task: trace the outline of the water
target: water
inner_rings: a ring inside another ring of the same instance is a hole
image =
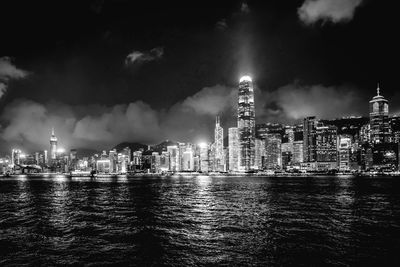
[[[317,266],[326,265],[400,265],[400,178],[292,177],[205,177],[111,179],[69,178],[0,178],[0,265],[63,265],[67,264],[86,265],[112,264],[149,266],[170,265],[178,266],[199,265],[297,265]]]

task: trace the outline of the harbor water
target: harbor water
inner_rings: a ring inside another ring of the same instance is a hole
[[[400,177],[220,177],[198,176],[194,177],[97,178],[37,177],[33,178],[21,177],[0,178],[0,265],[101,265],[113,264],[143,266],[203,266],[207,265],[260,266],[291,265],[295,266],[348,265],[364,266],[369,265],[400,265]]]

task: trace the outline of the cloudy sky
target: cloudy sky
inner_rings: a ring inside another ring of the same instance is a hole
[[[54,126],[61,145],[67,148],[88,148],[107,149],[122,141],[128,141],[152,144],[168,139],[183,141],[211,141],[215,115],[220,115],[224,128],[235,126],[238,77],[246,73],[254,77],[256,89],[256,123],[269,122],[293,123],[308,115],[316,115],[321,118],[333,118],[348,115],[368,115],[368,101],[375,93],[376,83],[380,81],[382,94],[390,100],[392,113],[400,112],[400,95],[396,78],[398,70],[397,9],[387,1],[369,0],[229,1],[190,1],[182,2],[166,1],[161,5],[152,1],[140,4],[125,0],[94,1],[4,1],[0,2],[2,33],[0,49],[0,151],[4,153],[14,145],[30,151],[48,149],[50,129]]]

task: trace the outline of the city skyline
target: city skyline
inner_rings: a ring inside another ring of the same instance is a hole
[[[343,6],[344,11],[336,11],[331,5],[311,16],[309,1],[295,1],[283,4],[278,1],[264,3],[256,1],[229,1],[217,4],[204,2],[187,5],[172,2],[165,6],[169,12],[160,12],[145,4],[138,5],[123,1],[93,1],[86,3],[63,3],[62,8],[48,2],[29,4],[23,13],[31,23],[32,31],[13,18],[20,15],[20,6],[12,3],[2,3],[2,9],[9,11],[1,18],[5,21],[7,36],[0,45],[0,79],[1,87],[0,110],[0,147],[3,153],[18,145],[35,151],[48,143],[43,138],[53,126],[65,147],[90,148],[108,148],[125,141],[153,144],[165,139],[195,142],[212,137],[215,116],[220,115],[223,125],[234,126],[236,118],[230,115],[236,108],[235,92],[237,79],[247,73],[253,76],[255,96],[259,103],[256,107],[257,123],[272,122],[292,123],[317,113],[321,119],[354,115],[368,115],[368,108],[364,104],[369,98],[377,82],[381,82],[386,97],[392,100],[392,114],[398,114],[399,106],[395,71],[391,66],[397,54],[397,41],[393,38],[394,26],[393,8],[377,1],[351,1]],[[56,31],[45,26],[50,20]]]
[[[387,120],[391,117],[397,117],[397,114],[390,115],[388,105],[389,101],[385,99],[381,94],[379,82],[375,90],[376,94],[369,102],[369,109],[370,111],[368,115],[371,119],[372,126],[374,121],[379,120],[375,123],[378,130],[383,120]],[[226,125],[221,128],[221,119],[218,114],[215,118],[215,127],[211,136],[199,138],[196,143],[190,138],[185,142],[196,144],[201,146],[204,144],[218,143],[219,158],[222,158],[221,153],[222,154],[220,146],[227,142],[223,140],[229,138],[229,134],[228,130],[224,135],[224,127],[226,130],[233,129],[238,129],[236,123],[239,123],[239,119],[231,125]],[[50,133],[50,142],[49,155],[54,159],[57,151],[65,151],[69,149],[85,149],[85,147],[77,147],[72,144],[70,147],[65,147],[61,142],[61,147],[57,150],[58,139],[55,134],[55,128],[51,126]],[[257,125],[266,123],[269,124],[273,124],[285,126],[292,126],[304,124],[304,130],[306,132],[305,121],[311,119],[313,124],[317,121],[326,119],[328,118],[321,118],[316,115],[298,119],[296,122],[291,123],[267,122],[262,122]],[[372,104],[378,101],[386,104],[380,108],[384,114],[385,119],[380,119],[379,115],[374,117],[374,115],[373,111],[376,112],[373,108]],[[100,151],[111,149],[119,143],[115,143],[110,147],[98,147],[90,151]],[[350,116],[336,117],[331,119],[364,118],[368,116],[358,116],[348,115]],[[143,143],[140,145],[155,146],[162,142],[172,140],[167,137],[166,139],[159,140],[155,143],[147,144]],[[250,79],[251,83],[253,82],[251,77],[248,74],[239,79],[239,91],[240,93],[240,87],[243,80]],[[22,146],[14,146],[11,150],[16,150],[25,151]],[[388,122],[386,121],[384,126],[386,130],[380,130],[385,132],[390,131],[388,128]],[[181,143],[181,140],[173,140],[173,142]],[[34,150],[25,150],[28,153],[34,152]],[[7,151],[2,152],[6,155],[10,152]],[[310,157],[304,156],[307,161]],[[306,149],[305,154],[310,153]],[[255,145],[253,145],[253,150],[255,150]],[[240,112],[238,108],[238,117]],[[127,142],[125,139],[122,143]],[[389,133],[385,133],[385,135],[389,135]],[[45,136],[44,139],[49,140]],[[389,139],[385,139],[387,143]],[[43,150],[47,152],[47,148]],[[257,126],[255,123],[253,127]],[[141,144],[138,142],[131,142],[136,143]],[[372,136],[371,139],[375,139]],[[372,118],[379,117],[376,119]],[[237,97],[239,98],[239,93]],[[254,116],[255,121],[256,116]],[[248,170],[252,168],[249,167]],[[254,162],[254,155],[253,160]]]
[[[53,127],[49,138],[50,150],[48,155],[47,150],[37,151],[33,154],[26,154],[23,150],[16,148],[11,149],[11,157],[0,158],[2,173],[49,171],[55,173],[87,172],[114,175],[130,175],[144,172],[158,174],[187,172],[198,173],[250,173],[273,174],[277,172],[289,173],[294,172],[356,172],[376,170],[394,172],[400,168],[400,117],[389,115],[389,102],[381,93],[378,83],[376,93],[369,102],[370,118],[351,117],[334,120],[326,120],[311,116],[305,117],[302,124],[292,125],[272,124],[268,123],[256,124],[255,103],[252,77],[245,75],[239,79],[237,90],[237,125],[228,128],[227,142],[224,142],[224,128],[218,115],[215,119],[214,141],[194,143],[167,140],[157,145],[152,146],[124,143],[108,150],[84,156],[75,149],[68,150],[58,146],[58,140]]]

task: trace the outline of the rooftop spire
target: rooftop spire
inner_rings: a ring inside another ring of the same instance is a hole
[[[217,114],[216,119],[216,124],[219,125],[220,123],[219,116]]]
[[[52,131],[51,135],[54,136],[55,135],[54,131],[54,127],[52,127]]]
[[[377,96],[380,96],[380,92],[379,81],[377,84]]]

